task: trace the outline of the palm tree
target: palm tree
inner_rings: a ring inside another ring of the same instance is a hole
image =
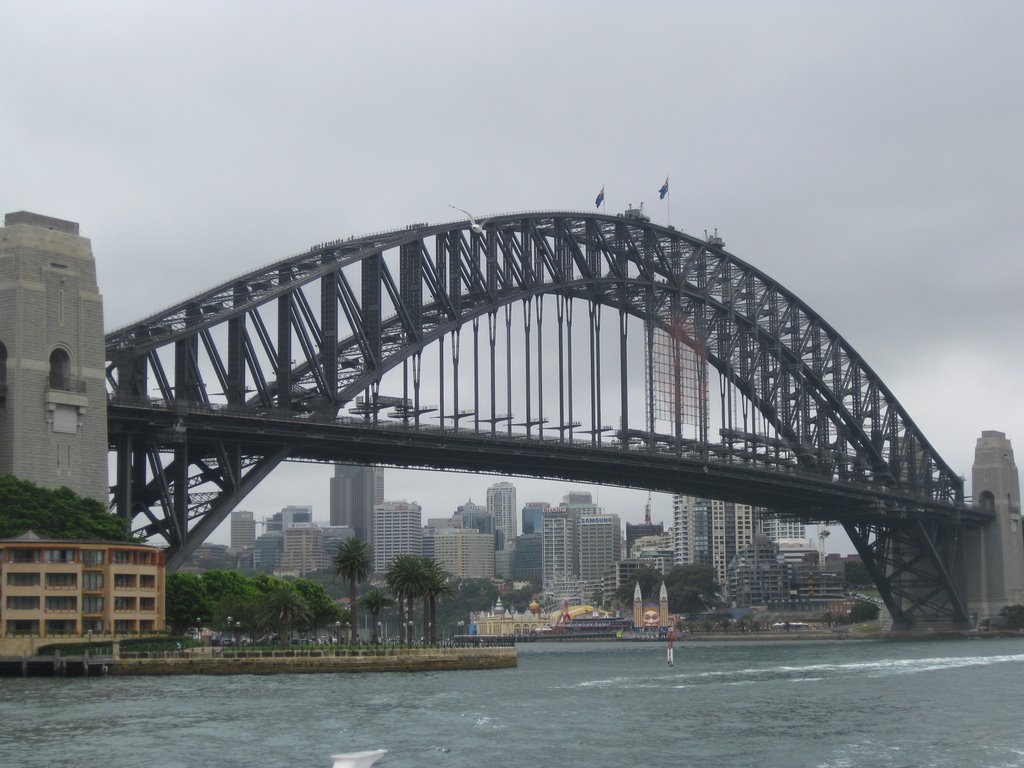
[[[420,559],[423,570],[422,594],[424,598],[424,620],[427,625],[426,637],[431,644],[436,643],[437,620],[437,599],[453,594],[453,589],[449,582],[449,574],[442,569],[437,561],[432,558],[425,557]]]
[[[414,611],[413,600],[421,594],[423,579],[423,569],[420,556],[408,555],[397,555],[388,567],[385,573],[385,582],[388,589],[397,599],[399,608],[400,638],[405,634],[407,644],[412,644],[412,631],[411,626],[414,621]],[[403,608],[407,608],[408,614],[407,621]]]
[[[349,538],[340,546],[333,559],[334,575],[348,581],[350,602],[351,622],[349,642],[352,642],[352,633],[356,632],[357,625],[356,608],[358,583],[369,578],[372,569],[373,551],[371,546],[364,541],[356,538]]]
[[[371,588],[358,600],[361,607],[369,612],[371,616],[372,643],[377,644],[379,639],[378,634],[378,616],[383,609],[393,606],[396,602],[380,590],[375,588]]]
[[[286,646],[290,644],[292,627],[300,626],[309,621],[312,615],[311,609],[296,588],[289,583],[284,582],[262,597],[257,610],[258,621],[261,625],[276,632]]]

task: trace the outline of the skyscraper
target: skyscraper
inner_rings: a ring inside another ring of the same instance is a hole
[[[585,584],[588,592],[601,588],[605,576],[613,571],[615,562],[621,559],[622,544],[621,523],[618,515],[584,513],[577,516],[575,528],[577,540],[576,548],[577,560],[576,573]]]
[[[422,552],[422,512],[419,504],[403,501],[385,501],[374,506],[372,523],[374,534],[374,571],[382,574],[396,556],[406,554],[420,556]]]
[[[334,476],[330,480],[330,525],[335,526],[346,526],[354,530],[356,537],[369,543],[373,541],[372,523],[374,506],[384,500],[384,474],[382,468],[340,464],[336,464]]]
[[[252,511],[242,510],[233,510],[230,517],[230,548],[237,552],[247,548],[255,547],[256,535],[256,522]]]
[[[499,482],[487,489],[487,509],[494,517],[494,523],[497,549],[504,550],[514,549],[515,539],[518,534],[517,518],[516,487],[510,482]]]
[[[540,534],[542,530],[543,518],[543,512],[550,506],[545,502],[527,502],[522,509],[522,526],[521,531],[522,535],[533,534]]]

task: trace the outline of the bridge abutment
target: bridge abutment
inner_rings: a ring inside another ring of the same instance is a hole
[[[986,526],[969,530],[966,537],[967,561],[967,608],[978,620],[993,619],[1005,606],[1024,604],[1024,531],[1021,516],[1019,479],[1011,443],[1004,433],[997,431],[984,431],[976,444],[975,462],[972,471],[972,492],[974,506],[995,512],[995,519]]]
[[[106,504],[108,500],[107,435],[103,309],[90,242],[78,234],[78,224],[27,212],[7,213],[0,235],[0,448],[0,472],[50,488],[64,486]]]

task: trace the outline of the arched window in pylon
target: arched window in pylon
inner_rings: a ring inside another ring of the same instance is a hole
[[[54,390],[69,390],[71,385],[71,362],[70,357],[67,351],[61,348],[56,348],[51,352],[49,360],[49,387]]]
[[[988,511],[994,511],[994,496],[992,492],[988,491],[984,491],[979,495],[978,504],[981,509]]]

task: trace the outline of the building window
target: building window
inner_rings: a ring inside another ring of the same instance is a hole
[[[133,597],[114,597],[114,611],[134,611],[136,606],[136,599]]]
[[[145,612],[152,612],[156,610],[156,603],[155,598],[149,597],[142,597],[140,600],[140,611]]]
[[[7,635],[39,635],[39,624],[38,620],[7,620]]]
[[[45,562],[50,563],[67,564],[75,562],[75,550],[71,549],[47,549],[45,552]]]
[[[46,596],[45,611],[77,611],[77,597],[71,596]]]
[[[115,621],[115,632],[119,633],[132,632],[135,630],[135,620],[126,620],[120,619]]]
[[[45,623],[45,630],[47,635],[74,634],[76,630],[76,622],[73,620],[59,619],[61,620],[52,620],[48,619]]]
[[[7,596],[6,606],[8,610],[39,610],[39,596]]]
[[[114,574],[114,589],[136,589],[136,578],[135,574]]]
[[[104,577],[103,573],[91,572],[85,572],[83,575],[83,589],[89,591],[95,591],[102,590],[104,585]]]
[[[14,563],[38,563],[40,560],[40,551],[33,549],[11,549],[9,562]]]
[[[91,630],[95,633],[104,632],[104,619],[87,619],[82,621],[82,628],[83,634]]]
[[[64,349],[58,348],[51,353],[49,360],[49,376],[48,381],[50,389],[67,391],[71,389],[71,362],[69,354]]]
[[[130,551],[118,550],[113,550],[111,553],[111,563],[116,564],[132,564],[132,554]]]
[[[46,573],[46,588],[65,589],[75,588],[77,585],[77,574],[73,573]]]
[[[144,574],[139,576],[140,582],[140,588],[144,590],[152,590],[156,588],[156,579],[155,575],[148,575]]]
[[[40,573],[29,573],[9,572],[7,575],[7,586],[12,587],[34,587],[40,584]]]
[[[84,566],[96,566],[104,564],[104,551],[100,550],[83,550],[81,553],[81,561]]]
[[[102,613],[104,609],[104,598],[101,596],[83,596],[82,603],[82,611],[87,614],[98,613]]]

